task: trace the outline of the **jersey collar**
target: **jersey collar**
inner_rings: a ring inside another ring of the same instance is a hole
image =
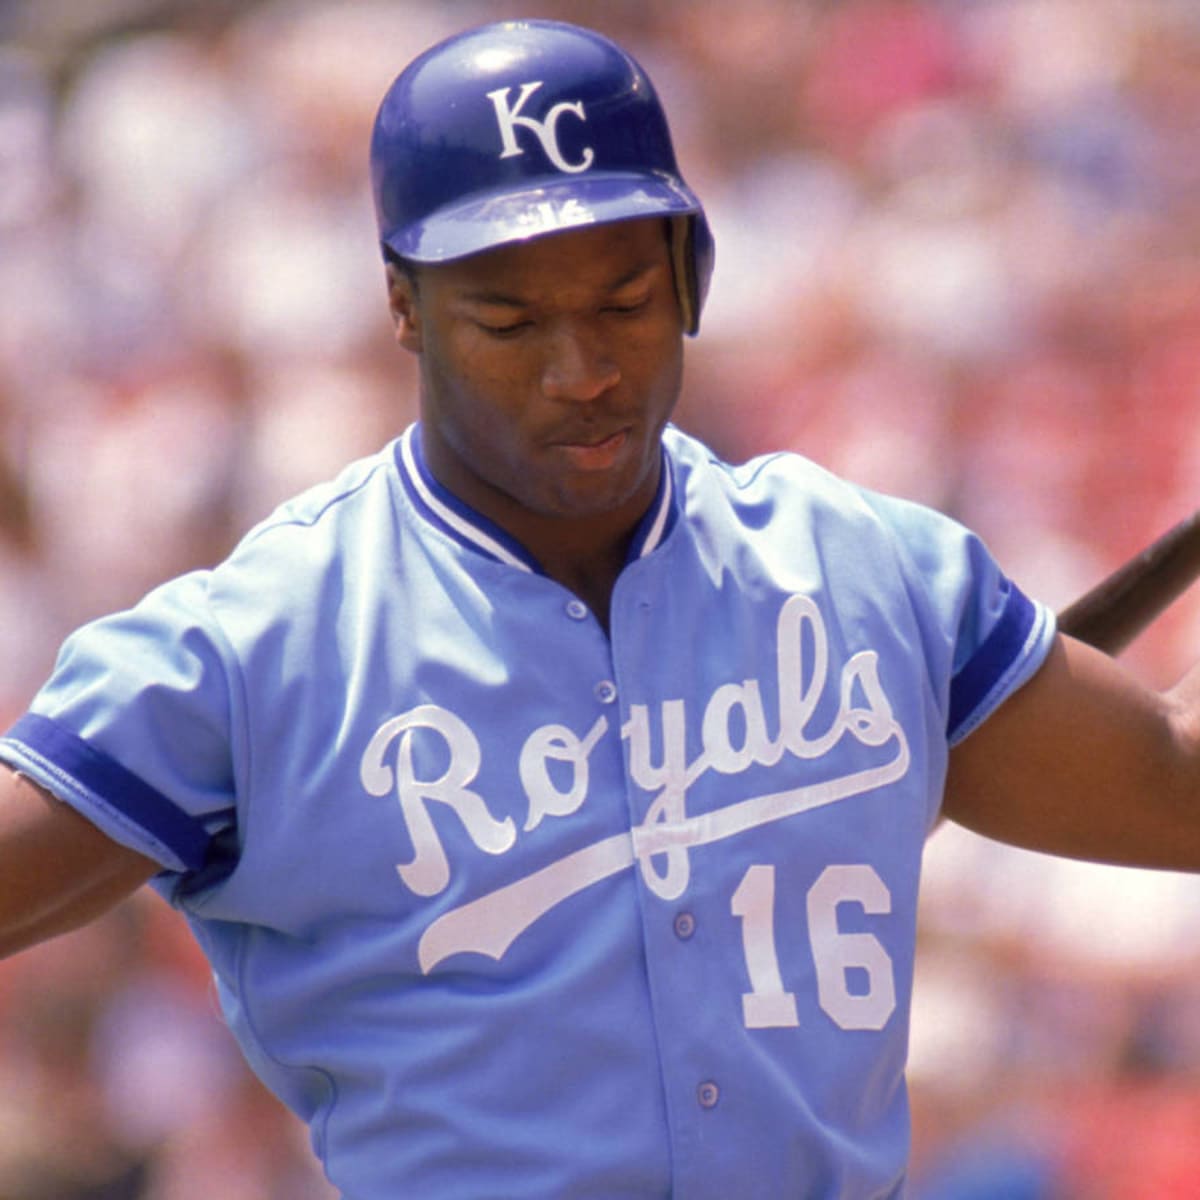
[[[460,499],[435,479],[424,458],[419,423],[414,423],[399,437],[396,448],[396,461],[401,480],[412,503],[421,516],[461,545],[496,561],[536,574],[544,573],[536,559],[511,535]],[[646,556],[665,541],[677,519],[677,502],[671,459],[663,446],[659,485],[653,501],[636,528],[627,557],[627,563]]]

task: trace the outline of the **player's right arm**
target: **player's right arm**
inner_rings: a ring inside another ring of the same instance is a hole
[[[115,842],[69,806],[0,763],[0,958],[90,922],[136,890],[162,868],[150,859]]]

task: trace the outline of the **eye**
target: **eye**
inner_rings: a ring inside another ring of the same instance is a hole
[[[650,297],[646,296],[634,300],[624,301],[619,303],[615,302],[604,307],[604,312],[620,316],[630,316],[638,314],[648,306]]]
[[[476,325],[489,336],[500,339],[512,338],[530,326],[532,322],[525,320],[499,323],[477,320]]]

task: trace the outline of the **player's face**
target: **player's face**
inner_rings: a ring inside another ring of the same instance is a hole
[[[614,518],[634,523],[648,505],[658,484],[660,435],[677,400],[682,376],[682,328],[664,222],[648,219],[581,228],[490,251],[457,262],[420,268],[415,286],[402,278],[393,282],[392,299],[399,342],[420,355],[423,446],[432,471],[454,493],[520,536],[527,518]]]

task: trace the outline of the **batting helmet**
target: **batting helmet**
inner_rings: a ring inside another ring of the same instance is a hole
[[[714,244],[702,206],[679,173],[665,115],[647,74],[626,51],[593,31],[554,21],[529,20],[492,23],[450,38],[420,55],[399,75],[386,94],[376,117],[371,146],[371,175],[381,246],[404,260],[433,264],[574,226],[656,215],[672,218],[672,254],[686,329],[695,334],[712,270]]]

